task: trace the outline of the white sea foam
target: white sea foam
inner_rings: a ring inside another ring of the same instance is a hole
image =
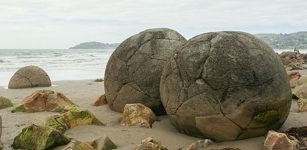
[[[9,81],[11,77],[19,68],[30,65],[35,65],[40,67],[44,69],[49,75],[52,81],[67,80],[75,80],[90,79],[103,78],[106,65],[109,58],[114,50],[112,49],[86,49],[82,50],[70,49],[37,49],[33,50],[11,49],[0,49],[0,86],[7,86]]]
[[[10,79],[13,74],[20,68],[29,65],[35,65],[40,67],[44,69],[49,75],[52,81],[67,80],[75,80],[90,79],[103,78],[107,62],[109,58],[114,50],[112,49],[85,49],[81,50],[71,49],[24,49],[0,49],[0,86],[7,86]],[[278,53],[280,53],[283,51],[294,51],[292,50],[274,50]],[[299,50],[303,53],[307,53],[307,50]]]

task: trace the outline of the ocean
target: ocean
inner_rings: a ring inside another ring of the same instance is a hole
[[[0,86],[8,86],[9,81],[12,76],[19,68],[30,65],[34,65],[38,66],[42,68],[47,72],[50,77],[51,81],[70,80],[79,80],[92,79],[103,78],[106,65],[109,58],[114,50],[115,49],[0,49]]]
[[[47,72],[50,77],[51,81],[72,80],[79,80],[92,79],[103,78],[105,69],[109,58],[114,50],[115,49],[0,49],[0,86],[7,87],[9,81],[12,76],[19,68],[30,65],[34,65],[38,66],[42,68]],[[278,53],[285,51],[294,51],[292,50],[274,50]],[[302,53],[307,53],[307,50],[301,50]]]

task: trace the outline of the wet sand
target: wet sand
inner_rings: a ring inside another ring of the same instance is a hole
[[[57,91],[62,93],[70,99],[76,104],[83,108],[88,109],[95,114],[98,119],[103,122],[107,126],[80,126],[70,129],[65,132],[65,136],[86,142],[88,142],[105,135],[109,136],[112,141],[117,145],[119,150],[133,150],[140,143],[143,138],[152,137],[161,142],[160,143],[171,150],[174,150],[187,145],[200,139],[196,138],[179,133],[171,124],[167,116],[159,116],[160,121],[155,122],[152,129],[133,127],[129,127],[121,126],[120,123],[121,113],[114,112],[109,109],[107,105],[97,107],[92,105],[100,95],[104,94],[103,82],[93,82],[93,80],[81,80],[79,81],[57,81],[52,83],[56,86],[41,88],[15,89],[6,89],[0,86],[0,95],[10,98],[15,106],[17,106],[22,103],[23,98],[37,90],[46,89]],[[4,143],[5,149],[12,149],[10,146],[13,142],[14,137],[25,127],[32,124],[41,124],[49,116],[57,113],[44,112],[30,113],[12,113],[10,112],[13,107],[0,110],[0,114],[3,120],[2,141]],[[208,149],[215,149],[227,147],[240,148],[243,150],[259,150],[263,148],[263,144],[265,137],[261,136],[262,137],[252,138],[244,140],[228,142],[216,143],[209,147]],[[290,114],[287,120],[280,130],[289,129],[287,128],[307,125],[307,112],[297,112],[297,106],[295,101],[293,101]],[[59,146],[57,150],[62,149]]]

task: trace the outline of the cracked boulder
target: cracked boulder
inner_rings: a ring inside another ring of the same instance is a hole
[[[302,76],[301,75],[298,71],[289,71],[287,72],[290,85],[291,89],[292,88],[296,87],[299,80]]]
[[[270,129],[278,129],[284,122],[288,116],[291,103],[291,92],[286,72],[277,54],[266,44],[249,34],[241,32],[212,32],[199,35],[191,39],[178,49],[175,55],[169,60],[162,73],[160,87],[161,99],[173,125],[181,132],[193,136],[213,139],[217,141],[225,141],[249,138],[264,135]]]
[[[115,111],[122,112],[125,105],[131,103],[141,103],[153,110],[156,115],[166,114],[160,99],[159,86],[162,69],[166,62],[173,54],[176,48],[186,42],[185,38],[175,31],[167,28],[157,28],[155,29],[149,29],[139,33],[130,37],[120,44],[116,50],[113,53],[108,62],[105,73],[105,80],[104,84],[106,97],[110,108]]]
[[[25,66],[27,67],[20,68],[11,78],[9,82],[8,88],[13,89],[25,88],[38,87],[47,87],[51,86],[51,82],[49,77],[47,73],[41,68],[37,66]]]
[[[23,100],[23,104],[22,104],[11,111],[14,112],[40,112],[44,111],[55,112],[63,112],[65,107],[74,106],[75,104],[68,99],[64,94],[57,92],[49,90],[39,90],[28,96]]]

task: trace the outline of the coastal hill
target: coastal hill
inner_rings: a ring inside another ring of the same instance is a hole
[[[307,49],[307,31],[301,31],[303,32],[298,32],[286,34],[279,33],[281,34],[268,33],[264,33],[256,34],[254,35],[259,38],[265,42],[269,45],[274,49],[292,49],[296,48],[301,49]],[[107,49],[111,48],[114,49],[120,44],[118,43],[103,43],[92,41],[94,42],[84,42],[70,48],[68,49]]]
[[[299,32],[287,34],[271,34],[267,33],[259,34],[255,34],[255,36],[256,36],[268,44],[274,49],[292,49],[296,48],[301,49],[307,49],[307,31],[303,31],[305,32]]]
[[[91,42],[87,42],[81,43],[75,46],[68,48],[71,49],[108,49],[111,48],[109,49],[113,48],[112,49],[117,47],[120,44],[116,43],[102,43],[93,41]]]

